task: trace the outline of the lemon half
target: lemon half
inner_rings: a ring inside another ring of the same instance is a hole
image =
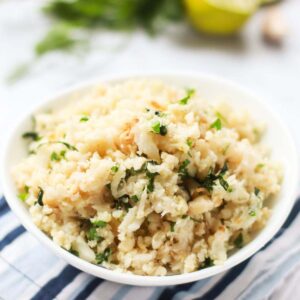
[[[224,35],[230,35],[239,31],[244,24],[257,9],[259,7],[260,1],[256,0],[184,0],[188,16],[195,28],[201,31],[209,34]]]

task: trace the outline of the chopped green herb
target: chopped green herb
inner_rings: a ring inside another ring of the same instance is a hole
[[[254,210],[250,210],[249,213],[249,215],[253,217],[256,216],[256,211]]]
[[[73,146],[66,142],[60,141],[55,142],[53,143],[58,143],[62,144],[68,148],[69,150],[78,151],[78,149],[74,146]]]
[[[234,241],[234,245],[238,248],[242,248],[244,243],[244,241],[242,233],[239,233],[239,234]]]
[[[79,252],[78,251],[73,249],[72,247],[69,251],[70,253],[78,257],[79,257]]]
[[[93,241],[93,240],[99,242],[103,240],[103,238],[102,237],[98,235],[97,231],[97,227],[92,226],[88,231],[87,234],[87,239]]]
[[[168,131],[166,126],[165,125],[161,125],[160,130],[160,135],[165,136],[166,135]]]
[[[107,183],[105,186],[110,192],[111,190],[111,183]]]
[[[167,127],[164,125],[160,125],[162,124],[158,121],[156,121],[152,126],[152,131],[157,134],[159,134],[163,136],[165,136],[166,135],[168,131],[167,132]]]
[[[37,203],[41,206],[45,205],[43,203],[43,198],[44,192],[42,188],[40,187],[39,186],[39,190],[37,198]]]
[[[147,170],[146,172],[146,176],[147,176],[149,180],[147,186],[147,192],[150,193],[154,191],[154,182],[155,176],[159,175],[159,173],[155,172],[156,173],[151,173],[151,172]]]
[[[20,193],[18,196],[18,198],[24,202],[28,197],[29,195],[29,188],[26,184],[24,187],[24,192]]]
[[[80,118],[80,122],[86,122],[90,119],[89,118],[88,116],[84,116]]]
[[[112,167],[111,168],[112,172],[116,173],[119,169],[119,164],[117,164]]]
[[[65,159],[65,157],[66,151],[64,150],[63,149],[60,153],[61,158],[64,159]]]
[[[40,137],[37,132],[31,131],[33,132],[25,132],[22,136],[23,138],[28,139],[30,138],[31,139],[34,141],[36,141],[40,140]]]
[[[232,191],[233,193],[233,188],[229,186],[227,192],[231,193]]]
[[[120,197],[116,199],[115,198],[115,202],[114,207],[117,209],[125,209],[127,212],[131,207],[132,209],[132,206],[130,202],[129,201],[130,198],[129,195],[125,194]]]
[[[188,215],[184,215],[183,214],[182,219],[184,219],[188,218]]]
[[[220,176],[219,179],[219,181],[221,185],[224,189],[226,191],[228,191],[229,187],[229,185],[225,179],[224,180],[223,176]]]
[[[37,151],[31,150],[29,151],[29,155],[33,155],[37,153],[35,152]]]
[[[98,221],[94,221],[92,222],[93,226],[97,227],[98,228],[102,228],[106,227],[107,223],[107,222],[100,220],[96,220]]]
[[[170,231],[173,232],[175,231],[175,228],[176,222],[170,222]]]
[[[111,256],[112,252],[111,248],[106,248],[103,253],[100,253],[96,254],[96,263],[99,264],[103,263],[104,261],[108,261],[109,257]]]
[[[221,130],[222,127],[222,123],[220,118],[217,118],[210,126],[210,128],[215,128],[217,130]]]
[[[257,164],[255,168],[256,173],[257,172],[265,166],[265,164],[261,163],[259,164]]]
[[[131,195],[131,200],[135,202],[136,204],[139,200],[139,199],[137,195],[133,195],[132,197]]]
[[[226,161],[225,162],[220,172],[220,175],[223,176],[228,170],[228,165]]]
[[[56,152],[52,152],[50,157],[51,161],[60,161],[60,157]]]
[[[191,162],[187,159],[185,159],[181,164],[179,167],[179,172],[178,172],[181,177],[185,177],[189,176],[188,172],[187,167],[190,163]]]
[[[258,196],[260,192],[260,189],[256,188],[258,187],[255,187],[254,192],[256,196]]]
[[[186,92],[187,93],[185,97],[179,100],[179,104],[182,105],[186,105],[192,96],[195,94],[195,90],[193,89],[187,89]]]
[[[200,266],[200,269],[202,269],[210,267],[214,265],[214,261],[209,257],[206,257],[204,261]]]
[[[188,138],[186,141],[186,144],[191,148],[193,145],[193,143],[192,139]]]
[[[221,120],[225,123],[227,123],[227,119],[219,112],[216,112],[215,115]]]
[[[211,192],[213,190],[213,186],[216,184],[216,180],[220,180],[219,181],[221,185],[224,189],[225,190],[229,192],[232,192],[232,188],[230,187],[229,186],[227,182],[223,177],[228,170],[228,166],[226,161],[221,169],[218,174],[214,174],[212,169],[210,170],[208,174],[204,179],[200,180],[196,180],[201,186],[205,188],[209,191]]]

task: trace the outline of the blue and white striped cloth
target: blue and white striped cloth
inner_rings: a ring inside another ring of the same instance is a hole
[[[11,211],[3,197],[0,201],[0,298],[5,300],[28,299],[41,300],[60,299],[67,300],[96,299],[103,300],[110,299],[117,300],[121,299],[128,300],[134,299],[165,300],[172,299],[176,300],[201,299],[209,300],[214,299],[230,300],[237,299],[257,300],[264,299],[287,300],[300,299],[300,288],[298,284],[300,277],[300,199],[297,200],[293,209],[282,228],[268,244],[255,255],[234,268],[217,276],[196,282],[182,285],[165,287],[137,287],[118,284],[94,277],[76,269],[55,256],[26,231]],[[286,288],[286,282],[289,282],[288,288]]]

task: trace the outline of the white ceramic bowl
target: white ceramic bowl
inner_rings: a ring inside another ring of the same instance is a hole
[[[4,154],[1,163],[1,179],[6,199],[11,208],[18,217],[27,230],[35,236],[58,256],[62,258],[70,264],[86,272],[105,279],[126,284],[149,286],[155,286],[181,284],[198,280],[220,273],[236,265],[251,256],[266,244],[280,228],[290,212],[296,197],[298,174],[298,160],[294,143],[286,127],[274,113],[258,98],[248,91],[230,82],[214,77],[192,73],[159,73],[157,74],[138,74],[122,76],[116,76],[90,82],[61,92],[55,96],[45,100],[42,104],[31,111],[27,112],[23,119],[18,121],[5,144]],[[258,120],[263,120],[266,124],[268,129],[263,141],[271,148],[273,157],[282,163],[284,171],[284,178],[281,191],[270,205],[273,209],[272,214],[265,228],[248,244],[230,256],[222,266],[215,266],[190,273],[178,275],[160,277],[152,276],[143,276],[121,273],[103,268],[83,260],[62,249],[34,225],[25,206],[17,197],[17,192],[10,173],[11,167],[27,155],[26,145],[21,136],[23,132],[31,129],[31,115],[37,112],[46,110],[57,105],[61,106],[65,103],[83,95],[90,87],[100,82],[118,82],[133,77],[143,77],[158,78],[170,83],[184,86],[195,87],[201,95],[211,101],[218,101],[223,100],[239,107],[247,108]]]

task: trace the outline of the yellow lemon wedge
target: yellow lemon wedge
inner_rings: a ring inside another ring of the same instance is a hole
[[[188,16],[195,28],[205,33],[217,35],[231,35],[239,31],[244,24],[253,14],[259,6],[261,1],[257,0],[184,0],[187,13]]]

